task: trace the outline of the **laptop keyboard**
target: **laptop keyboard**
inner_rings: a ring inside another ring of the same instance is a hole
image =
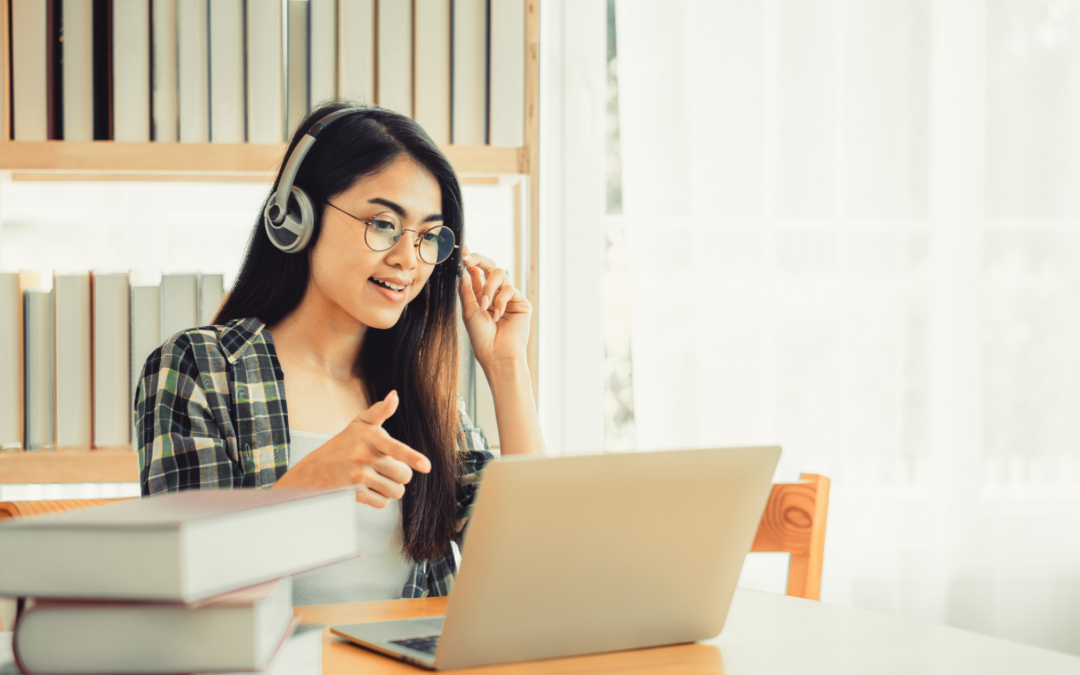
[[[438,645],[440,635],[434,635],[430,636],[388,641],[392,644],[399,645],[416,651],[434,656]]]

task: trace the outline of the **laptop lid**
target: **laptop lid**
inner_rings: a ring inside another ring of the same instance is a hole
[[[488,465],[466,535],[462,566],[450,597],[434,664],[439,670],[670,644],[712,638],[721,632],[744,559],[751,545],[771,489],[771,480],[780,456],[779,447],[745,447],[559,457],[508,457]]]

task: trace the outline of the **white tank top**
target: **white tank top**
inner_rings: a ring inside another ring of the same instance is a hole
[[[399,500],[391,500],[387,507],[379,509],[360,503],[356,504],[359,527],[360,553],[359,557],[296,576],[294,580],[294,601],[295,606],[378,600],[399,599],[406,583],[411,577],[414,565],[403,556],[403,538],[401,505]],[[329,435],[290,430],[289,469],[293,468],[299,461],[330,439]]]

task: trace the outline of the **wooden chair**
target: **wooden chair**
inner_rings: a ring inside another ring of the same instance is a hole
[[[120,500],[116,499],[78,499],[74,500],[47,500],[8,502],[0,502],[0,522],[8,519],[47,514],[96,506]],[[0,631],[4,630],[2,618],[0,620]]]
[[[819,600],[830,485],[830,479],[821,475],[802,473],[799,483],[774,484],[750,552],[787,552],[791,554],[787,591],[788,596]]]

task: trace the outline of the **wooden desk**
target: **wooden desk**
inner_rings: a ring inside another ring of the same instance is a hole
[[[502,673],[671,673],[700,674],[797,673],[801,675],[891,673],[913,675],[976,673],[980,675],[1055,674],[1080,675],[1080,658],[947,627],[784,596],[739,589],[736,594],[722,637],[710,642],[453,671],[491,675]],[[305,621],[336,624],[436,615],[444,613],[445,598],[301,607],[298,611]],[[324,632],[324,675],[400,673],[415,675],[426,671],[362,649]]]

